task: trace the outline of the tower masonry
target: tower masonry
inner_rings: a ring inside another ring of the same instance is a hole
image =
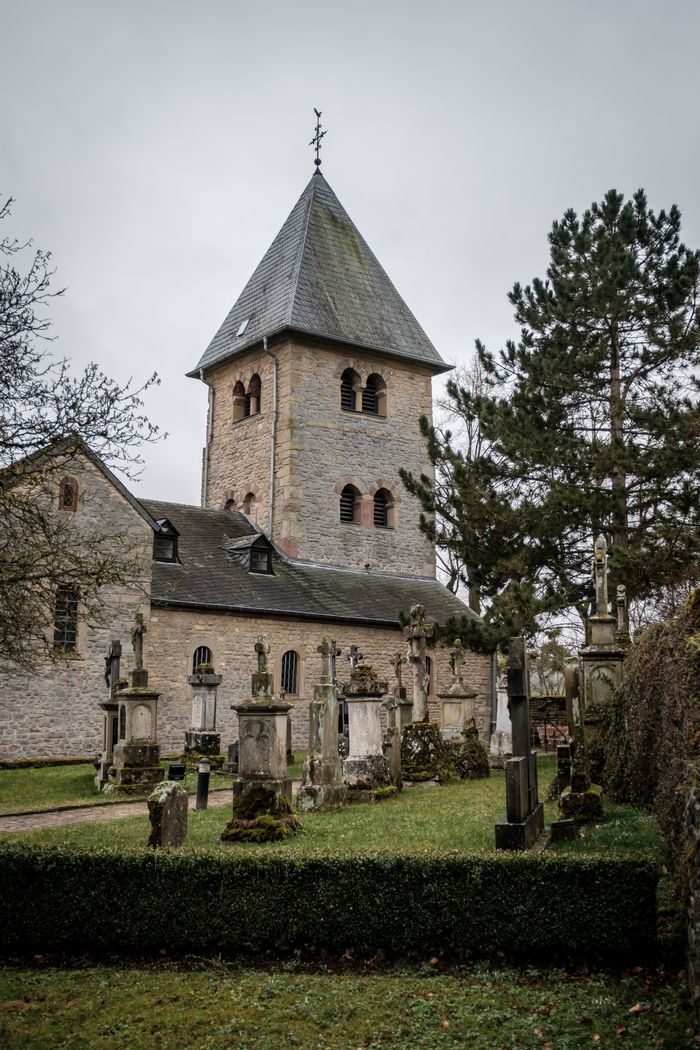
[[[433,474],[419,425],[421,414],[432,419],[432,375],[448,370],[320,172],[316,172],[191,376],[203,379],[210,389],[207,437],[203,465],[202,502],[206,508],[241,510],[289,556],[329,565],[421,576],[435,576],[435,549],[418,527],[420,509],[416,500],[403,489],[398,470]]]

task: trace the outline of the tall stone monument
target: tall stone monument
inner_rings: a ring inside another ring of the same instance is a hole
[[[216,732],[217,691],[223,677],[215,673],[195,671],[187,680],[191,690],[191,725],[185,736],[185,753],[195,755],[218,756],[220,752],[220,733]]]
[[[506,760],[512,753],[512,730],[508,699],[507,682],[507,677],[505,672],[498,674],[496,680],[496,725],[490,741],[490,763],[495,768],[503,768]]]
[[[429,717],[428,706],[429,681],[426,667],[426,640],[433,637],[433,626],[425,622],[425,607],[419,604],[411,606],[409,623],[404,629],[404,636],[408,643],[408,652],[407,656],[413,675],[413,722],[427,722]]]
[[[514,637],[510,639],[508,675],[508,696],[512,727],[513,757],[506,760],[506,815],[495,825],[496,849],[524,850],[531,847],[544,829],[544,811],[538,797],[537,768],[536,753],[531,749],[529,715],[529,671],[525,640],[521,637]]]
[[[309,706],[309,752],[304,764],[301,783],[296,798],[297,809],[302,812],[340,806],[345,798],[345,789],[342,782],[342,765],[338,751],[338,703],[334,672],[335,657],[338,652],[335,640],[324,638],[317,650],[322,659],[322,680],[314,687],[314,697]]]
[[[468,688],[464,683],[462,667],[464,654],[461,639],[456,639],[451,650],[453,679],[446,693],[438,694],[441,702],[441,732],[444,740],[457,739],[462,735],[465,726],[475,724],[475,699],[478,694],[475,690]]]
[[[606,541],[601,534],[596,541],[593,562],[593,575],[595,586],[595,613],[588,618],[589,632],[589,643],[579,651],[581,664],[583,715],[586,729],[595,735],[600,716],[600,710],[609,700],[621,681],[625,651],[616,641],[618,624],[616,616],[610,614],[608,604],[608,562]]]
[[[348,800],[362,800],[368,798],[371,790],[390,785],[389,764],[383,752],[380,705],[382,697],[388,692],[388,683],[381,680],[369,665],[360,665],[356,656],[351,662],[350,676],[343,689],[348,707],[349,735],[349,753],[343,764],[343,780],[348,789]]]
[[[103,712],[103,727],[102,750],[98,760],[96,775],[93,781],[98,790],[103,790],[108,780],[109,771],[113,762],[113,752],[118,740],[118,703],[116,699],[116,695],[120,678],[120,667],[122,648],[120,640],[114,638],[110,643],[109,649],[105,659],[105,680],[108,691],[108,698],[99,704]]]
[[[564,667],[567,708],[567,715],[570,719],[570,744],[557,747],[557,776],[559,795],[559,815],[561,821],[587,822],[600,820],[603,816],[602,787],[591,783],[583,711],[580,694],[580,676],[576,667],[569,664]]]
[[[107,783],[104,790],[109,793],[134,794],[152,790],[163,779],[160,764],[160,749],[157,743],[157,703],[160,693],[148,686],[148,672],[144,667],[143,653],[145,636],[147,631],[142,614],[137,614],[135,623],[131,631],[131,638],[134,655],[134,668],[130,674],[128,688],[117,690],[115,697],[118,707],[118,739],[113,751],[113,762],[109,770]]]

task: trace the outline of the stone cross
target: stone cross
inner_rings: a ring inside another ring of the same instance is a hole
[[[322,661],[322,682],[327,683],[333,681],[333,655],[335,648],[335,640],[330,640],[324,637],[321,644],[317,648],[317,652],[321,655]]]
[[[135,671],[143,671],[143,653],[144,635],[148,632],[143,620],[143,614],[138,613],[135,618],[136,622],[131,631],[131,641],[135,656]]]
[[[268,655],[270,651],[270,647],[267,639],[265,635],[260,635],[254,647],[258,661],[258,672],[265,673],[268,671]]]
[[[402,652],[396,652],[390,659],[390,664],[392,667],[399,689],[402,689],[402,667],[406,662],[406,658]]]
[[[410,622],[404,629],[404,636],[408,642],[408,661],[411,665],[413,673],[413,722],[423,722],[428,720],[428,705],[429,677],[426,673],[426,639],[433,635],[433,627],[425,622],[425,609],[421,604],[416,604],[411,607],[410,614]]]
[[[608,616],[607,559],[607,544],[602,534],[596,539],[593,563],[593,571],[595,584],[596,604],[596,616]]]
[[[120,640],[112,640],[105,659],[105,681],[111,696],[114,691],[114,687],[120,676],[120,661],[122,653],[122,648]]]
[[[458,637],[454,642],[451,651],[453,675],[456,679],[460,680],[462,677],[462,665],[464,654],[463,647],[460,639]]]
[[[359,651],[359,647],[355,645],[351,645],[349,654],[347,656],[352,671],[354,671],[360,661],[364,660],[363,654]]]
[[[331,653],[330,657],[331,663],[331,682],[337,684],[337,674],[336,661],[337,657],[341,655],[342,649],[337,645],[335,639],[330,639],[331,649]]]

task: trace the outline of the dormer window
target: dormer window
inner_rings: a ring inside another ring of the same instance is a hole
[[[154,560],[161,562],[169,562],[173,563],[178,561],[178,539],[179,533],[168,519],[165,518],[157,520],[161,530],[155,534],[153,554]]]
[[[272,554],[271,550],[263,548],[257,548],[252,547],[250,553],[250,567],[249,571],[253,573],[272,574]]]

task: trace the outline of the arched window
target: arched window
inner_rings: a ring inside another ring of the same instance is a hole
[[[236,501],[232,498],[226,501],[224,508],[227,511],[236,511]]]
[[[386,488],[381,488],[374,494],[374,526],[378,528],[394,528],[394,509],[393,498],[390,492]]]
[[[289,650],[283,654],[281,668],[281,691],[290,695],[297,695],[299,684],[299,657],[297,652],[293,650]]]
[[[61,585],[57,588],[54,609],[54,648],[67,652],[76,650],[77,644],[78,610],[79,596],[77,590],[69,586]]]
[[[359,519],[360,493],[353,485],[346,485],[343,489],[340,495],[340,521],[344,523],[356,523]]]
[[[245,409],[246,399],[245,388],[242,382],[238,381],[234,386],[233,391],[233,422],[240,421],[246,414]]]
[[[68,511],[76,511],[78,507],[78,482],[74,479],[68,477],[61,480],[59,487],[59,508]]]
[[[359,375],[352,368],[347,368],[342,372],[340,389],[341,397],[341,410],[354,412],[357,408],[357,395],[356,391],[360,381]]]
[[[209,665],[213,665],[213,655],[211,649],[205,646],[198,646],[194,652],[192,660],[192,674],[196,673],[201,664]]]
[[[386,386],[385,382],[381,376],[377,374],[372,374],[368,377],[366,385],[362,393],[362,413],[384,416],[386,414]]]
[[[427,683],[426,692],[429,696],[433,691],[433,678],[432,674],[433,668],[432,659],[426,655],[425,660],[425,667]]]
[[[244,404],[244,416],[249,416],[259,414],[261,409],[261,381],[258,375],[254,374],[250,381]]]
[[[241,509],[246,516],[250,518],[256,519],[256,497],[254,493],[248,491],[243,501]]]

